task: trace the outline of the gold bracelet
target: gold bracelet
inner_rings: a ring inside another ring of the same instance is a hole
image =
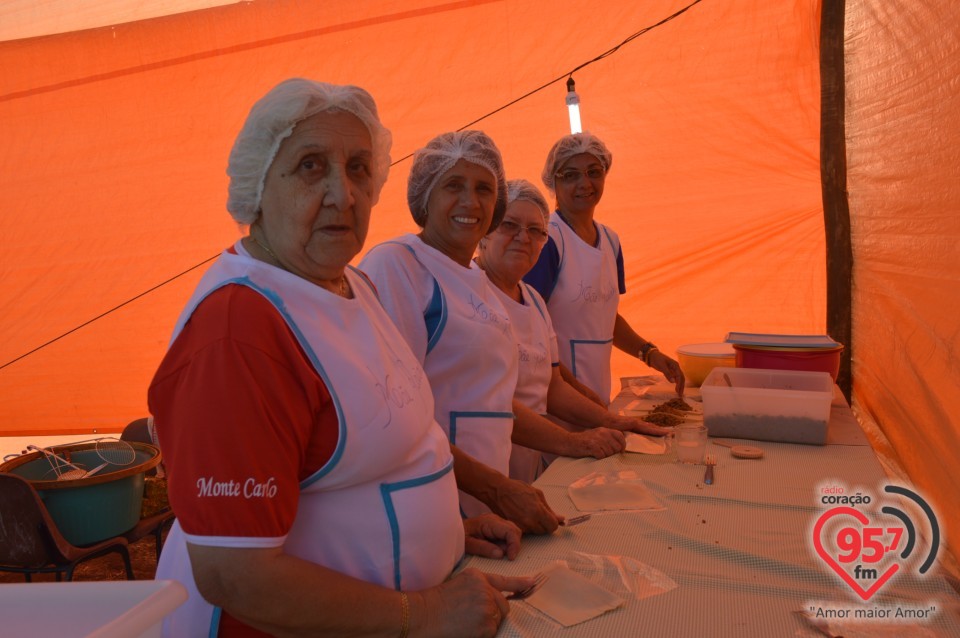
[[[400,638],[408,638],[410,621],[410,610],[408,598],[406,592],[400,592],[401,600],[401,621]]]
[[[649,365],[649,356],[652,351],[658,349],[653,342],[647,341],[640,347],[638,353],[638,357],[644,364]]]

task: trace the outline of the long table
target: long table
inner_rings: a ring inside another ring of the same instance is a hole
[[[620,636],[761,637],[838,635],[837,616],[887,615],[888,621],[871,620],[842,632],[846,636],[960,636],[960,597],[935,568],[922,575],[908,563],[866,602],[816,554],[812,540],[815,521],[834,504],[824,505],[822,496],[838,485],[847,486],[846,494],[871,493],[878,508],[887,478],[839,390],[831,410],[827,446],[736,441],[761,448],[765,455],[760,461],[733,458],[728,448],[709,442],[707,452],[718,457],[713,486],[703,484],[704,466],[678,464],[672,455],[619,454],[602,460],[560,458],[535,482],[556,512],[570,517],[579,513],[568,495],[569,484],[590,473],[634,470],[665,509],[654,511],[615,511],[594,513],[591,520],[546,536],[524,537],[521,554],[514,562],[470,557],[464,565],[505,575],[531,575],[557,560],[575,559],[581,565],[583,555],[627,557],[676,583],[674,588],[639,600],[623,590],[627,602],[620,608],[566,629],[522,601],[514,601],[499,636]],[[626,386],[610,407],[619,410],[636,397]],[[834,625],[818,628],[801,614],[805,611]],[[927,548],[919,537],[914,558]],[[859,509],[872,516],[878,512],[862,505]],[[896,619],[897,609],[910,618]]]

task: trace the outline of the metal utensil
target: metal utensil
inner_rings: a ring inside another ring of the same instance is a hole
[[[712,455],[707,455],[704,459],[704,463],[706,467],[704,478],[704,484],[708,485],[712,485],[714,481],[714,467],[716,464],[716,458]]]
[[[47,448],[42,448],[35,445],[27,445],[26,450],[40,452],[46,459],[55,475],[57,481],[73,480],[81,477],[87,470],[74,464]]]
[[[576,525],[586,521],[590,519],[592,515],[589,513],[584,514],[568,518],[567,517],[561,525],[568,527]]]
[[[95,475],[108,465],[129,465],[136,459],[136,452],[128,442],[111,437],[96,439],[95,449],[100,459],[104,461],[101,465],[88,471],[78,478],[86,478]]]
[[[540,588],[547,579],[547,575],[541,572],[542,573],[537,574],[532,585],[518,592],[514,592],[506,597],[506,600],[521,600],[527,598]]]
[[[132,464],[136,458],[136,453],[132,446],[127,442],[113,437],[102,438],[96,439],[95,449],[100,459],[107,464],[124,466]]]
[[[87,478],[96,474],[105,467],[111,463],[105,462],[100,465],[86,472],[78,478]]]

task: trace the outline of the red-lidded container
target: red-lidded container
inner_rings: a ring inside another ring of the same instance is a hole
[[[799,371],[816,371],[829,373],[835,382],[839,371],[840,361],[843,345],[828,349],[810,349],[764,346],[753,346],[734,344],[736,359],[736,368],[752,368]]]
[[[801,335],[730,332],[725,340],[733,345],[735,352],[735,365],[739,368],[751,368],[798,371],[828,372],[835,382],[839,371],[841,354],[844,346],[827,335]]]

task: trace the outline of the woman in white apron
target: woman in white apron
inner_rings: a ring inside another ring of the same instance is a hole
[[[662,436],[666,430],[638,419],[616,415],[591,401],[564,380],[560,373],[556,338],[545,303],[540,294],[520,280],[536,262],[547,239],[548,205],[539,190],[526,179],[508,180],[508,202],[504,219],[497,228],[480,242],[477,262],[497,289],[513,325],[519,356],[519,378],[514,398],[528,413],[526,427],[521,427],[520,413],[514,432],[510,466],[511,478],[532,482],[555,456],[604,458],[623,449],[625,430]]]
[[[507,479],[514,423],[513,400],[518,371],[516,343],[508,315],[497,292],[472,260],[480,239],[499,223],[505,210],[506,190],[501,155],[492,140],[479,130],[442,134],[416,152],[408,183],[408,205],[422,232],[405,235],[372,248],[359,266],[375,283],[387,313],[391,316],[422,365],[435,395],[435,415],[457,454],[466,454],[494,471],[487,480],[506,481],[499,490],[489,486],[471,487],[457,460],[457,480],[461,487],[461,510],[468,516],[493,509],[521,526],[526,532],[551,533],[561,520],[548,508],[540,491]],[[502,500],[489,503],[474,497],[486,493],[497,494]]]
[[[178,638],[254,636],[299,632],[312,635],[377,635],[435,631],[445,635],[493,636],[508,606],[501,594],[530,584],[473,571],[447,579],[466,549],[494,557],[516,555],[521,530],[504,520],[460,521],[449,444],[433,418],[433,397],[421,367],[381,307],[371,283],[346,264],[360,249],[389,164],[390,133],[380,125],[372,98],[363,89],[290,79],[274,88],[254,106],[231,152],[229,210],[237,222],[250,225],[250,234],[220,256],[203,277],[176,325],[170,348],[151,383],[148,398],[166,463],[170,500],[177,517],[159,561],[157,577],[178,580],[186,586],[190,597],[164,621],[164,635]],[[506,543],[507,551],[494,550],[488,541]]]
[[[607,403],[611,395],[611,355],[613,346],[638,358],[676,384],[677,394],[683,395],[684,378],[678,363],[657,349],[653,343],[638,335],[618,312],[619,298],[625,291],[622,254],[619,239],[613,230],[595,221],[595,209],[602,196],[606,175],[612,165],[612,155],[603,142],[591,134],[586,132],[564,136],[550,149],[542,175],[543,184],[556,195],[556,211],[551,215],[548,229],[550,236],[537,264],[524,279],[538,290],[547,303],[557,336],[561,361],[576,379],[598,394]]]

